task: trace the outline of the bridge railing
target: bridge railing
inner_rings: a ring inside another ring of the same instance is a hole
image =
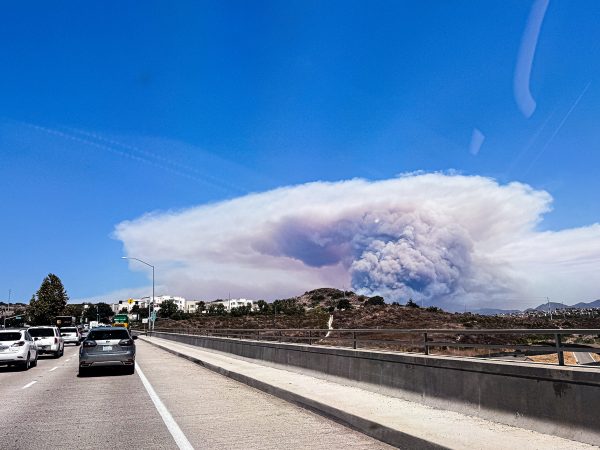
[[[468,349],[466,356],[504,356],[510,353],[514,355],[531,355],[556,354],[559,366],[565,365],[565,352],[584,352],[600,354],[600,329],[329,329],[276,329],[216,329],[174,328],[166,329],[156,328],[154,332],[163,332],[235,339],[349,347],[355,349],[364,348],[421,352],[426,355],[433,353],[448,354],[448,350],[459,349],[465,354],[464,350]],[[587,345],[573,342],[577,336],[586,338]]]

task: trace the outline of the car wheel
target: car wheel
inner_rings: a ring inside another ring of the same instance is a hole
[[[54,359],[55,358],[59,358],[61,355],[60,350],[55,351],[57,352],[53,352]]]
[[[78,373],[79,377],[84,377],[88,375],[89,373],[89,368],[81,367],[79,367]]]
[[[38,358],[39,354],[37,353],[36,353],[36,357],[34,361],[31,363],[31,367],[36,367],[38,363]]]
[[[132,366],[126,366],[126,374],[131,375],[133,375],[135,372],[135,365],[130,365]]]
[[[80,344],[82,343],[78,341],[75,345],[78,346],[82,345]]]
[[[30,367],[31,363],[30,358],[30,354],[28,353],[26,361],[23,364],[22,362],[21,368],[22,370],[27,371]]]

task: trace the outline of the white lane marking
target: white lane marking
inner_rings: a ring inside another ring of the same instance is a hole
[[[53,367],[53,368],[48,371],[51,372],[57,369],[59,367],[55,366],[57,367]]]
[[[193,447],[184,434],[156,393],[148,380],[145,376],[139,365],[135,362],[135,368],[142,382],[155,406],[160,415],[179,448],[183,450],[193,450]]]
[[[29,383],[22,387],[21,389],[25,389],[30,387],[36,383],[37,383],[37,381],[33,381]]]
[[[65,360],[65,362],[69,362],[70,360],[70,358],[69,358]]]

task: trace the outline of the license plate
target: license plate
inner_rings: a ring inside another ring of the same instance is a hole
[[[50,347],[48,346],[41,346],[40,349],[45,350],[46,350]]]
[[[113,347],[111,346],[103,346],[102,349],[104,351],[111,351]]]

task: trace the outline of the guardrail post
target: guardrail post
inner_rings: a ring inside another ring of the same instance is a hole
[[[424,343],[424,353],[425,355],[429,355],[428,337],[427,333],[423,333]]]
[[[557,352],[558,358],[558,362],[560,366],[564,366],[564,355],[562,350],[561,349],[561,338],[560,336],[557,332],[555,335],[555,341]]]
[[[282,331],[279,331],[279,341],[281,344],[282,340]]]
[[[356,332],[353,332],[353,349],[356,349],[357,347],[357,336]]]
[[[260,341],[260,330],[257,330],[257,340]]]
[[[308,341],[309,345],[312,345],[312,330],[309,330],[308,333],[309,333],[309,337]]]

